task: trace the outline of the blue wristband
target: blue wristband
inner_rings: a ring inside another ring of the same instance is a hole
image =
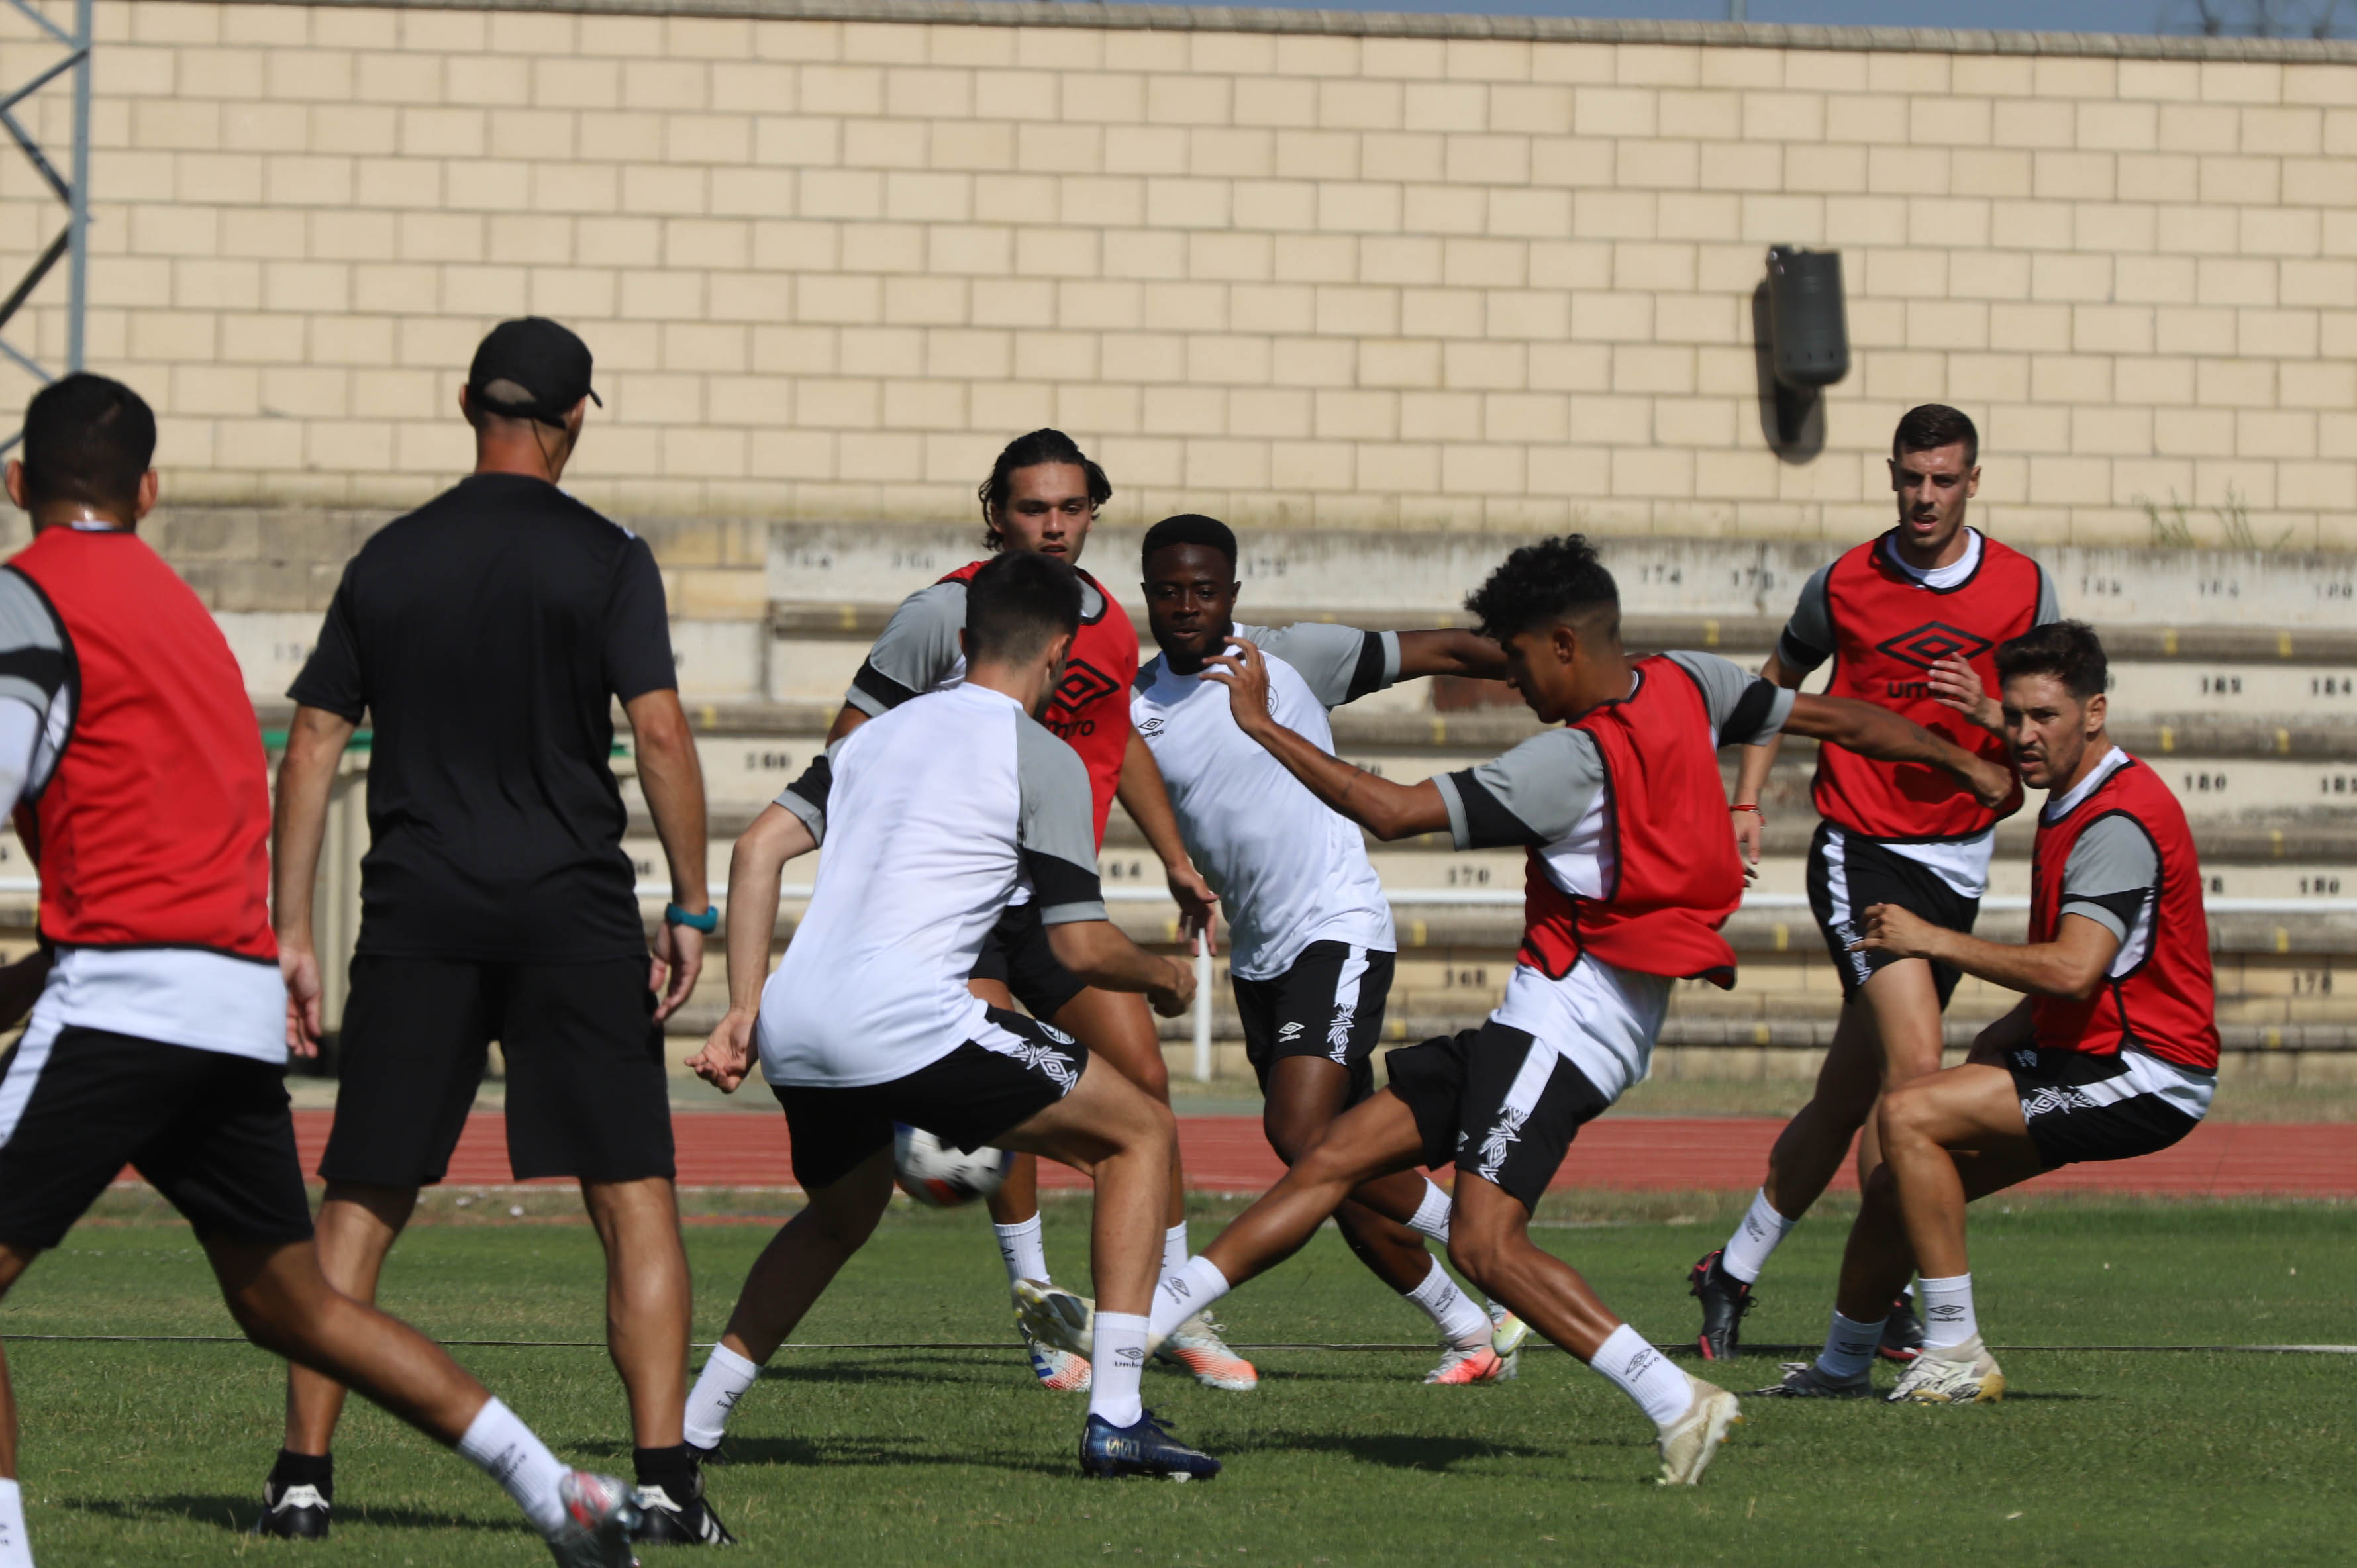
[[[675,903],[666,903],[663,918],[667,924],[693,929],[708,936],[716,929],[719,918],[716,908],[709,908],[700,915],[689,913]]]

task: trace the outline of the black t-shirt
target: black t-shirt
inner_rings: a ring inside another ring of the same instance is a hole
[[[546,482],[516,475],[476,475],[374,534],[348,565],[312,655],[288,693],[296,702],[373,725],[367,801],[372,844],[363,861],[361,953],[557,964],[645,954],[646,942],[634,896],[634,869],[619,845],[628,818],[609,762],[614,736],[609,703],[676,684],[662,580],[648,544]]]

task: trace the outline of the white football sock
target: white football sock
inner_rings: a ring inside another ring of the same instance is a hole
[[[1921,1278],[1918,1297],[1925,1330],[1925,1350],[1953,1348],[1976,1338],[1979,1334],[1971,1287],[1971,1276],[1968,1273],[1949,1278]]]
[[[1099,1311],[1093,1315],[1092,1355],[1092,1378],[1089,1412],[1120,1428],[1135,1424],[1142,1417],[1141,1378],[1146,1357],[1149,1321],[1144,1316]]]
[[[456,1451],[502,1485],[543,1536],[552,1536],[566,1524],[566,1513],[559,1493],[560,1483],[570,1472],[522,1421],[496,1397],[483,1406],[457,1444]]]
[[[1511,1309],[1504,1304],[1485,1295],[1484,1302],[1484,1311],[1494,1327],[1502,1326],[1505,1319],[1512,1315]]]
[[[1726,1244],[1720,1264],[1727,1273],[1744,1283],[1754,1283],[1781,1240],[1797,1225],[1798,1219],[1786,1218],[1770,1204],[1762,1188],[1756,1193],[1744,1218]]]
[[[1150,1322],[1150,1341],[1157,1343],[1199,1312],[1204,1311],[1231,1290],[1229,1283],[1213,1263],[1200,1256],[1188,1260],[1179,1271],[1164,1278],[1156,1291]]]
[[[1011,1286],[1024,1279],[1035,1280],[1043,1283],[1052,1283],[1045,1258],[1042,1233],[1042,1216],[1036,1214],[1029,1219],[1013,1225],[994,1225],[994,1229]]]
[[[757,1380],[759,1366],[721,1344],[715,1346],[690,1394],[685,1406],[685,1441],[700,1448],[711,1449],[718,1444],[735,1403]]]
[[[1625,1322],[1607,1338],[1589,1364],[1634,1401],[1663,1432],[1690,1410],[1694,1401],[1692,1380]]]
[[[0,1480],[0,1568],[33,1568],[34,1561],[30,1549],[24,1519],[20,1487],[15,1479]]]
[[[1166,1229],[1163,1243],[1161,1267],[1161,1277],[1167,1277],[1183,1269],[1189,1257],[1187,1224],[1183,1220]]]
[[[1409,1228],[1447,1246],[1450,1237],[1451,1198],[1449,1193],[1426,1177],[1424,1196],[1415,1215],[1408,1222]]]
[[[1437,1261],[1433,1262],[1425,1281],[1404,1295],[1427,1313],[1450,1344],[1464,1350],[1490,1344],[1493,1326],[1487,1314],[1466,1295]]]
[[[1816,1362],[1816,1369],[1827,1378],[1849,1381],[1867,1372],[1887,1320],[1864,1323],[1852,1320],[1835,1311],[1824,1347]]]

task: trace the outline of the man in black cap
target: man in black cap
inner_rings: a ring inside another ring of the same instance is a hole
[[[280,772],[274,855],[277,940],[289,959],[288,1047],[315,1055],[322,1024],[310,907],[331,778],[364,714],[374,725],[367,789],[371,845],[361,865],[362,920],[343,1020],[337,1118],[318,1170],[328,1185],[317,1224],[322,1265],[338,1288],[365,1302],[422,1187],[442,1180],[497,1039],[506,1065],[505,1126],[514,1177],[576,1176],[607,1252],[609,1350],[630,1397],[645,1541],[726,1544],[682,1433],[691,1291],[678,1222],[662,1023],[692,994],[715,917],[706,899],[705,799],[695,750],[676,692],[662,584],[648,544],[557,489],[591,399],[591,351],[562,325],[534,317],[500,323],[478,349],[459,405],[478,445],[475,474],[374,535],[350,564],[292,696],[298,704]],[[326,1377],[291,1370],[285,1444],[265,1488],[264,1534],[325,1536],[332,1497],[330,1441],[346,1391]],[[668,861],[672,897],[650,952],[622,838],[629,816],[609,764],[617,698],[630,721],[639,778]]]

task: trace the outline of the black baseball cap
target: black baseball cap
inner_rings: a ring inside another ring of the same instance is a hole
[[[545,317],[529,317],[500,322],[481,342],[471,361],[467,386],[475,405],[486,412],[561,426],[572,408],[585,396],[603,406],[591,385],[593,357],[587,344],[566,327]]]

